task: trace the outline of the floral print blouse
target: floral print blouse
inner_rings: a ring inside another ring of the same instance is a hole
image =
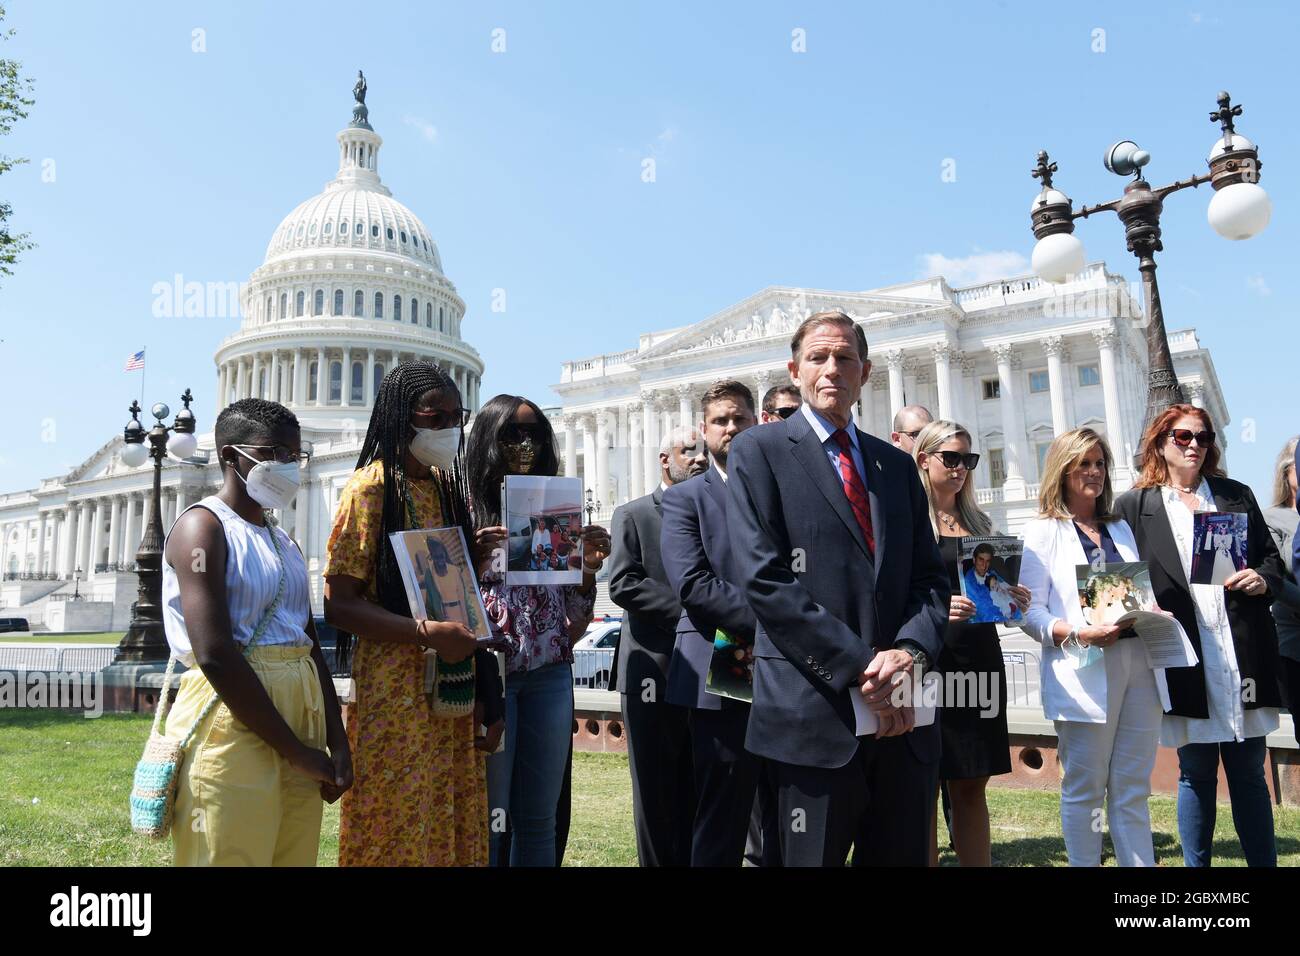
[[[507,587],[501,574],[490,572],[482,576],[480,588],[490,625],[494,633],[504,636],[510,644],[505,651],[507,674],[528,672],[553,663],[574,661],[568,635],[569,626],[581,621],[584,626],[592,620],[596,591],[586,595],[579,593],[580,585],[519,585]]]

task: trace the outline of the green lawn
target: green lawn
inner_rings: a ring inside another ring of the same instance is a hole
[[[53,711],[9,710],[0,714],[0,866],[47,865],[164,865],[170,862],[169,843],[153,844],[131,834],[126,806],[133,770],[149,728],[149,717],[108,713],[95,720]],[[636,863],[627,759],[620,755],[579,753],[574,756],[573,816],[565,866],[630,866]],[[1009,866],[1063,866],[1066,862],[1055,793],[989,788],[995,864]],[[1164,866],[1182,866],[1172,798],[1160,796],[1151,800],[1157,859]],[[1275,809],[1280,865],[1300,866],[1300,809],[1279,807]],[[1215,853],[1216,865],[1244,865],[1227,806],[1220,807]],[[323,866],[337,863],[338,805],[326,807],[318,862]],[[955,865],[955,855],[944,850],[940,862]],[[946,846],[947,838],[940,820],[940,846]]]
[[[108,632],[89,634],[51,634],[47,632],[39,632],[34,634],[17,635],[11,634],[0,635],[0,643],[39,643],[62,644],[119,644],[126,632]]]

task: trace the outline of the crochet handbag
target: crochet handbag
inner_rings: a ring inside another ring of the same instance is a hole
[[[185,735],[178,741],[165,736],[166,715],[170,709],[170,685],[176,659],[174,654],[169,656],[153,724],[141,759],[136,766],[129,803],[132,830],[138,834],[157,840],[167,839],[171,831],[179,782],[178,772],[186,751],[191,744],[196,732],[220,701],[215,691]],[[285,591],[286,573],[281,544],[276,536],[274,519],[267,514],[268,529],[280,566],[280,574],[276,595],[255,629],[245,649],[246,656],[264,632],[278,607]]]

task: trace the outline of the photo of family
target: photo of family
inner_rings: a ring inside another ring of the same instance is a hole
[[[1150,582],[1148,566],[1145,562],[1106,563],[1099,568],[1089,565],[1080,565],[1076,568],[1079,596],[1085,621],[1090,625],[1111,625],[1133,612],[1155,610],[1156,603]]]
[[[1193,516],[1193,539],[1190,584],[1210,584],[1222,586],[1231,575],[1246,567],[1246,557],[1248,516],[1244,513],[1198,512]]]
[[[1023,547],[1022,539],[1003,536],[968,536],[962,538],[959,545],[959,580],[962,595],[975,604],[976,610],[969,623],[1020,623],[1024,614],[1014,600],[1012,590],[1018,583]]]
[[[717,629],[715,633],[712,656],[706,680],[706,691],[715,695],[748,702],[753,701],[753,645]]]
[[[579,478],[509,475],[503,483],[503,501],[501,513],[509,532],[506,577],[508,585],[529,584],[579,584],[582,579],[582,490]]]
[[[389,536],[395,552],[410,606],[412,617],[417,620],[456,621],[464,624],[477,637],[488,638],[491,634],[477,582],[469,560],[462,529],[456,528],[424,529],[394,533]]]

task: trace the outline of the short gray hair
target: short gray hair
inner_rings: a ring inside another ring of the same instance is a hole
[[[678,426],[668,433],[660,444],[659,454],[671,454],[674,446],[692,444],[699,440],[698,430],[692,426]]]

